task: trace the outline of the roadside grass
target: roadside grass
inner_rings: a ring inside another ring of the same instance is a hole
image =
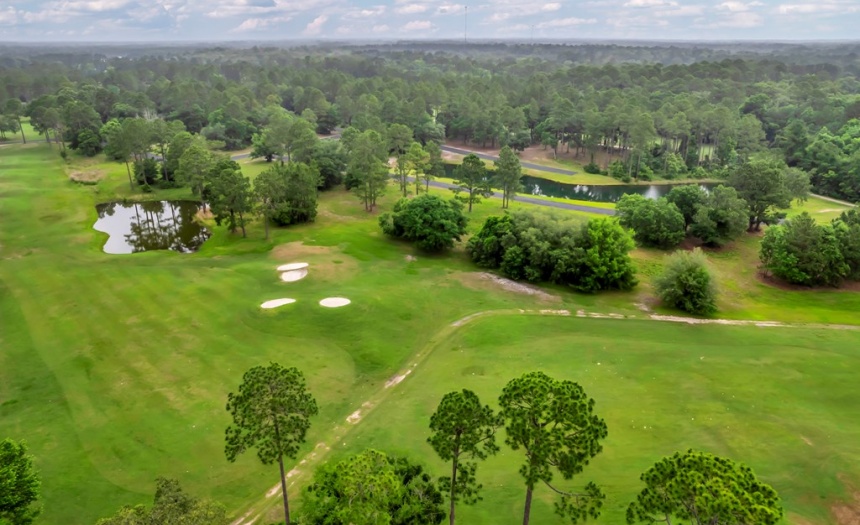
[[[624,494],[646,466],[695,439],[660,447],[623,432],[614,407],[626,400],[625,418],[639,405],[644,414],[665,415],[702,406],[706,413],[735,410],[734,402],[713,394],[724,379],[726,391],[752,389],[766,372],[786,390],[762,390],[769,402],[746,411],[748,419],[785,424],[768,410],[800,403],[795,429],[815,444],[806,456],[828,467],[817,474],[796,466],[794,449],[776,447],[788,454],[785,468],[756,459],[760,449],[786,438],[731,421],[731,432],[713,435],[714,447],[731,445],[732,457],[750,462],[791,501],[808,500],[793,507],[816,523],[827,523],[822,505],[841,492],[830,465],[856,465],[857,433],[852,423],[834,431],[835,422],[846,421],[845,404],[857,405],[850,391],[818,389],[819,383],[853,384],[841,376],[856,367],[845,350],[858,333],[791,328],[783,332],[715,326],[680,326],[628,321],[607,322],[516,317],[477,325],[451,339],[446,335],[453,321],[484,310],[534,310],[563,308],[644,317],[637,304],[650,299],[648,277],[661,268],[663,252],[638,250],[633,253],[643,283],[634,291],[585,296],[557,286],[544,287],[556,300],[510,292],[481,277],[460,246],[451,254],[427,254],[382,235],[376,221],[399,197],[394,184],[370,214],[353,194],[340,190],[322,193],[316,222],[289,228],[273,228],[271,240],[265,242],[262,223],[251,221],[247,239],[209,223],[214,234],[195,255],[170,252],[104,255],[105,234],[93,230],[96,203],[126,199],[194,199],[187,187],[143,193],[129,188],[124,164],[72,156],[67,163],[45,144],[0,147],[0,320],[0,436],[28,440],[42,475],[45,512],[39,523],[91,523],[124,505],[150,502],[156,476],[177,477],[190,492],[219,500],[232,510],[245,508],[277,482],[277,469],[260,465],[252,453],[229,465],[223,457],[223,430],[229,421],[223,403],[249,367],[274,361],[303,369],[321,407],[301,456],[327,437],[390,377],[409,365],[416,350],[441,337],[432,359],[402,386],[409,388],[448,374],[427,390],[395,389],[346,447],[387,445],[378,427],[403,438],[400,450],[410,450],[424,439],[425,417],[445,390],[461,387],[475,388],[490,402],[504,380],[536,367],[584,381],[580,372],[593,366],[576,355],[625,366],[611,381],[586,384],[622,440],[640,439],[641,447],[607,447],[606,468],[589,468],[596,480],[619,479],[613,494]],[[859,294],[843,291],[788,291],[759,282],[756,275],[758,237],[748,236],[729,248],[708,254],[724,288],[721,317],[858,324]],[[471,514],[478,525],[515,515],[522,502],[519,486],[506,485],[516,471],[503,456],[494,476],[504,488]],[[311,264],[308,277],[293,284],[279,282],[275,266],[297,259]],[[503,213],[498,200],[486,199],[470,215],[469,233],[477,232],[486,217]],[[687,367],[715,345],[726,348],[719,366],[706,372]],[[78,168],[105,170],[98,185],[70,183],[67,172]],[[354,303],[343,309],[323,309],[316,302],[327,296],[348,296]],[[261,301],[290,296],[299,302],[273,311],[259,310]],[[703,439],[713,431],[681,427],[678,433]],[[780,367],[795,347],[801,352],[796,368]],[[587,220],[587,214],[555,209],[555,213]],[[660,435],[673,432],[667,415]],[[774,352],[756,357],[756,348],[772,348]],[[548,515],[545,501],[534,512]],[[492,381],[473,387],[474,378]],[[512,209],[535,206],[513,202]],[[617,399],[606,391],[617,387]]]
[[[845,211],[851,209],[851,207],[817,197],[811,196],[803,202],[796,200],[792,202],[792,207],[787,212],[787,219],[796,216],[805,211],[819,222],[829,222],[838,217]]]
[[[850,496],[850,489],[860,482],[860,422],[852,415],[860,400],[860,391],[853,387],[852,370],[860,365],[856,331],[730,327],[568,317],[540,317],[514,314],[477,318],[446,340],[390,394],[383,410],[373,410],[339,446],[335,456],[371,448],[422,459],[434,474],[448,471],[426,442],[430,417],[444,393],[465,388],[475,391],[485,403],[497,408],[497,398],[506,382],[528,371],[541,370],[554,377],[579,382],[596,401],[596,412],[607,420],[609,432],[603,451],[571,483],[557,478],[552,484],[561,488],[579,488],[587,481],[597,482],[607,494],[602,516],[596,523],[623,523],[626,506],[642,487],[638,476],[661,457],[693,447],[749,464],[760,478],[776,487],[790,516],[804,518],[803,523],[833,523],[830,506]],[[525,489],[518,470],[525,457],[503,444],[504,432],[499,433],[500,454],[479,464],[478,481],[484,485],[483,500],[474,506],[458,505],[457,514],[464,524],[511,524],[520,523]],[[568,523],[553,513],[554,494],[542,484],[536,490],[531,522],[545,524]]]

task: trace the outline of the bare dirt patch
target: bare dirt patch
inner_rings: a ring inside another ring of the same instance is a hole
[[[833,514],[838,525],[860,525],[860,491],[855,491],[852,495],[852,501],[844,502],[839,502],[831,506],[831,511]]]
[[[553,302],[557,302],[561,301],[561,297],[547,292],[536,286],[518,282],[486,272],[469,272],[458,274],[457,277],[465,286],[475,289],[500,289],[514,293],[532,296],[542,301]]]

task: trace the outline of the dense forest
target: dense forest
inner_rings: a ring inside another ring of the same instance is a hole
[[[139,118],[182,122],[184,129],[228,150],[247,147],[268,128],[276,106],[311,122],[321,134],[349,126],[385,134],[391,124],[405,125],[422,144],[451,138],[485,146],[509,146],[518,151],[535,144],[577,153],[587,171],[606,173],[621,179],[678,178],[725,178],[735,166],[754,156],[780,157],[788,166],[808,171],[816,193],[855,201],[860,200],[860,66],[856,45],[723,44],[719,45],[633,45],[489,43],[470,45],[439,43],[336,46],[177,48],[142,49],[117,47],[84,52],[8,47],[0,66],[0,100],[5,111],[0,123],[4,136],[11,138],[25,115],[39,133],[57,136],[72,147],[96,154],[105,142],[103,127],[113,119]]]

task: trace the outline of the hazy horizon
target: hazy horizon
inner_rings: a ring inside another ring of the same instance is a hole
[[[495,0],[466,6],[462,0],[210,0],[203,2],[197,0],[4,0],[0,9],[0,43],[135,43],[158,42],[191,43],[305,41],[457,40],[467,35],[470,40],[581,40],[689,42],[766,41],[773,42],[856,41],[860,18],[860,3],[856,0],[824,0],[816,3],[808,0],[599,0],[526,2],[522,0]]]

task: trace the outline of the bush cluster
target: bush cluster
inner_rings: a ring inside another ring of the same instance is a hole
[[[634,268],[628,253],[634,246],[631,236],[613,219],[592,219],[584,224],[543,213],[519,211],[504,216],[488,218],[479,233],[470,239],[467,249],[472,259],[480,266],[500,269],[504,275],[513,279],[535,282],[545,281],[570,286],[577,290],[588,292],[615,289],[628,290],[637,284]]]
[[[379,218],[380,227],[385,234],[415,242],[418,248],[427,251],[439,251],[452,248],[455,241],[460,241],[460,236],[466,233],[467,218],[463,213],[463,205],[455,200],[445,200],[437,196],[425,194],[413,199],[404,198],[396,202],[392,212],[382,214]]]
[[[830,223],[820,225],[806,212],[787,221],[783,225],[770,227],[766,232],[760,248],[760,259],[764,268],[777,277],[790,283],[809,286],[821,285],[828,286],[838,286],[845,279],[856,280],[860,279],[860,212],[853,208]]]
[[[711,276],[706,264],[706,256],[697,248],[692,252],[680,251],[668,256],[663,272],[655,280],[654,284],[656,293],[665,304],[693,314],[702,315],[707,315],[716,311],[716,290]]]
[[[673,248],[682,242],[688,232],[710,246],[722,246],[743,234],[748,224],[749,208],[745,200],[739,197],[735,188],[719,185],[708,193],[696,184],[674,187],[666,197],[655,200],[633,194],[624,195],[617,203],[616,208],[620,223],[633,231],[634,238],[640,245],[664,249]]]

